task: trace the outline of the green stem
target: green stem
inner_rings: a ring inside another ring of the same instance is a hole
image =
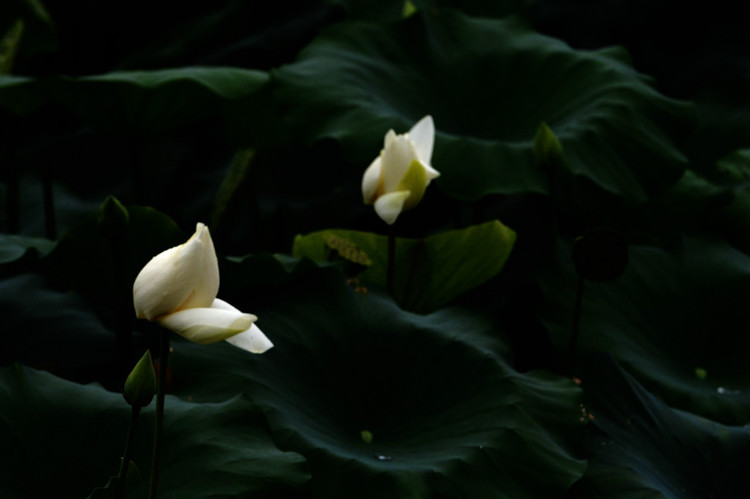
[[[159,462],[161,449],[162,433],[167,372],[167,364],[169,349],[169,332],[165,330],[161,330],[161,344],[159,362],[159,371],[157,381],[158,385],[154,432],[154,436],[149,493],[149,499],[156,499],[157,495],[159,468]]]
[[[386,277],[386,284],[387,292],[395,299],[395,271],[396,249],[396,237],[392,232],[388,234],[387,272]]]
[[[129,465],[137,422],[141,407],[133,405],[132,408],[130,420],[127,432],[125,447],[120,466],[115,487],[114,496],[115,499],[120,499],[122,492],[125,480],[127,477],[127,472]]]
[[[583,277],[579,275],[577,284],[576,291],[571,332],[570,346],[568,360],[568,370],[570,375],[572,375],[575,367],[575,363],[577,348],[579,333],[580,322],[582,307],[582,300],[585,281]]]

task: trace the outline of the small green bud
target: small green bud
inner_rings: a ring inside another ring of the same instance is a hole
[[[362,430],[360,433],[361,438],[364,442],[370,444],[373,440],[373,433],[367,430]]]
[[[405,0],[402,12],[402,18],[407,18],[415,14],[418,10],[416,6],[413,2],[409,0]]]
[[[541,122],[537,131],[532,148],[532,153],[536,164],[544,167],[556,165],[563,159],[563,151],[561,143],[553,132],[545,122]]]
[[[575,239],[573,246],[572,257],[576,270],[581,277],[594,281],[608,281],[616,279],[624,272],[628,262],[628,246],[624,237],[614,230],[603,228],[596,228]]]
[[[702,380],[706,379],[707,377],[707,373],[706,369],[698,367],[696,368],[695,369],[695,373],[696,377]]]
[[[103,234],[107,237],[117,239],[125,236],[129,222],[129,215],[128,211],[125,207],[118,199],[113,196],[108,196],[101,206],[97,214],[97,222]]]
[[[153,398],[156,388],[156,378],[150,352],[148,349],[141,358],[128,376],[125,382],[123,393],[125,400],[132,406],[144,407],[148,405]]]

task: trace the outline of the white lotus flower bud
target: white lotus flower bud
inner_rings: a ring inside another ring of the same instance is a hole
[[[152,320],[183,309],[201,307],[210,307],[218,292],[219,286],[219,273],[218,262],[208,228],[203,223],[198,223],[194,235],[185,243],[167,250],[152,258],[136,277],[133,288],[134,304],[137,317]]]
[[[163,326],[196,343],[205,344],[226,340],[235,346],[256,353],[261,353],[274,346],[254,323],[258,319],[254,315],[241,312],[229,304],[216,298],[219,286],[219,274],[218,261],[208,228],[203,223],[198,223],[194,234],[186,243],[167,250],[152,258],[136,277],[133,288],[134,304],[137,317],[159,322]]]
[[[376,212],[387,224],[393,224],[402,211],[415,207],[422,198],[429,183],[440,175],[431,165],[435,129],[432,117],[428,115],[415,124],[406,134],[397,135],[393,130],[389,130],[385,137],[384,146],[379,155],[364,172],[362,183],[363,201],[367,204],[373,204]]]

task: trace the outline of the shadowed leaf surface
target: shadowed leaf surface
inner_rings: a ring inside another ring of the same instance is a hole
[[[546,122],[561,142],[567,168],[574,175],[585,177],[601,188],[633,201],[645,201],[650,191],[664,187],[678,178],[686,161],[673,143],[690,131],[691,106],[661,96],[629,64],[622,50],[578,51],[553,38],[542,36],[512,19],[473,18],[447,9],[435,13],[425,12],[392,24],[344,23],[328,28],[302,52],[296,62],[271,73],[277,85],[276,97],[288,122],[310,141],[330,137],[340,140],[354,161],[366,166],[381,148],[383,134],[391,127],[401,134],[425,114],[434,116],[437,132],[433,164],[443,175],[435,182],[449,195],[468,202],[495,193],[550,192],[545,174],[534,166],[531,150],[539,123]]]
[[[2,461],[0,490],[6,498],[38,497],[82,498],[97,486],[101,486],[117,471],[130,411],[121,394],[108,392],[96,385],[80,385],[57,378],[51,374],[16,365],[0,370],[0,442],[6,456],[12,455],[14,459]],[[237,396],[221,403],[197,404],[169,397],[167,401],[159,498],[228,498],[233,497],[296,498],[309,477],[304,460],[299,454],[280,451],[270,439],[262,413],[245,397]],[[154,403],[142,412],[138,425],[134,459],[143,477],[148,477]],[[147,483],[141,483],[127,497],[144,497]]]
[[[312,495],[317,498],[384,497],[418,498],[503,497],[560,497],[583,471],[584,463],[573,457],[570,445],[580,429],[579,390],[570,380],[545,372],[517,373],[497,354],[508,348],[492,331],[491,320],[456,309],[445,309],[427,316],[409,314],[378,293],[356,294],[332,268],[311,273],[287,286],[281,301],[251,310],[259,316],[258,325],[276,345],[261,357],[221,344],[202,349],[179,341],[172,356],[174,390],[178,395],[196,400],[222,400],[241,390],[264,408],[280,448],[302,453],[308,460],[313,474]],[[370,443],[361,438],[364,430],[373,435]],[[251,309],[240,301],[234,305]]]

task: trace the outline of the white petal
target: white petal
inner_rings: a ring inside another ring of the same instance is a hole
[[[440,173],[431,166],[430,165],[423,162],[422,161],[422,166],[424,167],[428,182],[440,176]]]
[[[408,139],[405,135],[397,135],[390,141],[388,145],[381,154],[382,162],[382,176],[384,192],[390,193],[395,191],[413,159],[418,159],[416,150],[412,141]]]
[[[420,160],[425,164],[430,165],[434,143],[435,128],[433,120],[431,116],[427,115],[414,125],[407,134],[410,140],[414,143],[416,151]]]
[[[254,323],[248,330],[226,339],[227,342],[237,347],[248,351],[252,353],[262,353],[273,347],[273,344]],[[212,308],[222,309],[239,312],[234,306],[218,298],[212,303]]]
[[[234,346],[253,353],[258,354],[263,353],[273,347],[273,343],[263,334],[259,327],[253,324],[249,329],[241,333],[226,339],[226,341]]]
[[[219,286],[219,275],[218,262],[208,228],[203,223],[198,223],[194,234],[186,243],[163,252],[151,259],[137,276],[133,286],[134,305],[137,317],[152,320],[159,317],[185,308],[208,307],[216,296]]]
[[[226,310],[237,312],[240,312],[240,310],[223,300],[217,298],[211,303],[211,308]]]
[[[217,342],[248,330],[257,318],[251,314],[245,314],[238,311],[218,308],[205,308],[192,308],[179,311],[159,319],[161,325],[181,335],[191,341],[202,344]]]
[[[388,193],[379,197],[374,204],[374,209],[380,218],[390,225],[394,223],[399,215],[403,210],[404,204],[406,200],[410,195],[410,191],[395,191],[397,192]]]
[[[366,170],[363,176],[362,183],[362,187],[363,199],[365,204],[373,204],[380,182],[381,172],[381,159],[379,155],[370,165]]]
[[[390,129],[386,134],[384,138],[384,149],[388,147],[396,136],[397,136],[394,130]]]

